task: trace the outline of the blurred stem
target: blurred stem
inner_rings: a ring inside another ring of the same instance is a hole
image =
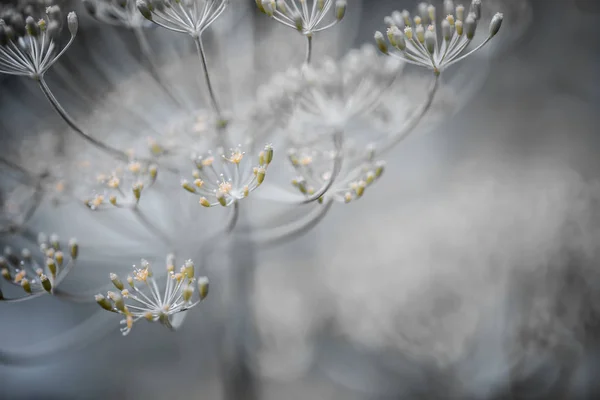
[[[201,62],[205,81],[207,86],[212,107],[217,116],[219,122],[224,121],[222,114],[221,109],[215,95],[208,70],[205,53],[202,41],[200,36],[194,37],[194,40],[199,58]]]
[[[160,72],[154,56],[154,53],[149,43],[143,28],[138,26],[133,28],[134,32],[142,53],[148,63],[148,69],[150,74],[173,102],[176,105],[180,107],[185,108],[181,101],[178,100]]]
[[[150,221],[145,214],[141,211],[137,205],[130,209],[134,215],[139,221],[152,235],[156,237],[166,246],[169,251],[174,251],[173,246],[171,241],[166,233],[161,229]]]
[[[242,398],[246,400],[257,400],[261,398],[259,387],[259,383],[255,378],[251,369],[250,357],[248,353],[248,340],[256,336],[251,301],[257,265],[256,256],[256,245],[248,238],[252,233],[247,220],[243,225],[247,227],[244,231],[236,230],[231,233],[229,242],[231,255],[229,273],[227,280],[229,286],[228,311],[225,326],[223,364],[223,384],[225,400],[238,400]],[[240,213],[239,218],[246,219],[244,213]]]
[[[313,44],[312,41],[312,35],[313,34],[305,36],[307,37],[307,50],[306,55],[305,64],[310,64],[312,59]]]
[[[109,146],[99,141],[85,133],[68,114],[60,104],[53,94],[42,76],[38,79],[38,83],[42,91],[55,110],[69,126],[85,140],[97,148],[119,159],[128,160],[127,154],[119,150]]]

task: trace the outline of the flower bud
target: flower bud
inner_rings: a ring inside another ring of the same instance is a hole
[[[455,24],[456,31],[458,35],[458,36],[462,36],[463,32],[463,22],[461,20],[457,20]]]
[[[35,37],[39,35],[40,31],[39,27],[35,21],[33,17],[30,16],[26,18],[26,28],[27,32],[30,36]]]
[[[108,292],[108,297],[113,301],[115,306],[119,311],[124,312],[126,310],[124,301],[122,296],[120,293],[114,292],[110,291],[112,292]]]
[[[22,288],[24,289],[26,293],[31,294],[32,292],[31,284],[27,278],[23,278],[20,283],[21,283]]]
[[[434,23],[436,19],[436,10],[434,6],[430,4],[427,8],[427,11],[429,19],[431,23]]]
[[[296,29],[301,32],[303,31],[303,26],[304,22],[302,16],[302,14],[298,12],[293,12],[291,16],[291,17],[294,22]]]
[[[143,188],[143,184],[138,182],[132,185],[132,191],[134,195],[135,199],[139,201]]]
[[[53,278],[56,277],[57,269],[57,267],[54,259],[50,258],[47,258],[46,261],[46,266],[47,268],[50,272]]]
[[[469,40],[472,40],[475,34],[476,28],[476,21],[473,15],[469,14],[466,19],[464,24],[465,30],[466,35]]]
[[[265,178],[266,173],[266,169],[263,167],[258,167],[256,170],[256,176],[258,185],[262,184]]]
[[[198,280],[199,295],[201,300],[205,299],[207,296],[209,292],[209,281],[207,277],[199,277]]]
[[[347,1],[345,0],[337,0],[336,3],[336,17],[338,21],[340,21],[344,18],[347,6]]]
[[[465,9],[463,5],[458,5],[456,8],[456,19],[460,21],[464,21],[464,15]]]
[[[262,0],[262,11],[266,14],[272,18],[276,9],[276,2],[273,0]]]
[[[216,195],[217,201],[221,204],[219,205],[225,206],[227,205],[227,201],[223,192],[219,191],[217,191]]]
[[[62,266],[62,265],[64,261],[64,254],[61,252],[63,251],[58,251],[55,253],[55,257],[54,257],[59,267]]]
[[[195,267],[193,262],[190,258],[190,260],[187,260],[184,265],[184,273],[188,279],[193,279],[195,275]]]
[[[122,282],[115,273],[110,273],[109,276],[111,281],[116,288],[121,291],[124,290],[124,286]]]
[[[425,44],[427,49],[430,54],[433,54],[435,50],[436,40],[435,33],[429,30],[428,29],[425,33]]]
[[[210,203],[207,199],[206,197],[201,197],[199,201],[200,204],[205,207],[210,207]]]
[[[2,268],[1,273],[3,278],[9,281],[12,280],[10,272],[7,268]]]
[[[196,189],[189,183],[190,182],[185,179],[181,181],[181,186],[186,190],[192,193],[196,193]]]
[[[43,288],[46,292],[50,293],[52,290],[52,285],[50,281],[46,275],[42,274],[40,277],[40,281]]]
[[[450,23],[447,19],[443,19],[441,23],[442,32],[442,36],[444,40],[449,41],[451,39],[452,35],[452,31]]]
[[[75,238],[71,238],[73,239],[70,239],[69,244],[71,258],[74,260],[77,258],[79,248],[77,240]]]
[[[266,145],[264,149],[265,155],[264,160],[265,158],[265,163],[268,165],[272,162],[273,158],[274,151],[272,145],[268,144],[270,145]]]
[[[57,4],[46,8],[46,13],[48,16],[49,20],[53,20],[58,22],[61,23],[62,21],[62,13],[60,8]]]
[[[152,14],[149,6],[147,2],[143,0],[137,0],[136,2],[136,6],[139,11],[142,15],[142,16],[148,20],[152,21]]]
[[[492,19],[490,26],[489,33],[491,37],[495,36],[498,32],[499,31],[502,24],[503,18],[503,14],[501,13],[496,13]]]
[[[380,51],[385,54],[388,54],[388,48],[383,35],[380,31],[376,31],[374,35],[374,38]]]
[[[474,14],[474,17],[477,22],[481,17],[481,0],[473,0],[471,4],[471,6],[469,12],[470,13]]]
[[[182,291],[182,293],[183,301],[186,303],[190,302],[191,299],[194,291],[194,289],[192,285],[187,284]]]
[[[107,298],[100,294],[96,294],[95,297],[96,302],[104,309],[108,311],[113,311],[113,308],[111,304]]]
[[[423,44],[425,40],[425,30],[423,26],[424,25],[418,25],[415,31],[417,39],[421,44]]]
[[[444,15],[449,15],[453,14],[455,9],[453,0],[444,0]]]
[[[67,17],[68,27],[69,31],[72,36],[75,36],[78,30],[78,18],[75,12],[70,12]]]

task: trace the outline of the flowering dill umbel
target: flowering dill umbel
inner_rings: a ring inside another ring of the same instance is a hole
[[[138,9],[143,16],[156,24],[172,31],[183,33],[187,33],[194,37],[200,36],[204,30],[220,16],[229,4],[229,0],[173,0],[155,1],[137,0],[136,4]]]
[[[26,292],[26,298],[36,297],[45,293],[54,293],[55,289],[75,265],[75,261],[78,257],[79,247],[76,239],[71,239],[66,247],[60,241],[58,236],[54,234],[49,237],[41,233],[38,238],[39,248],[39,253],[34,254],[28,249],[23,249],[19,255],[15,254],[10,247],[5,248],[4,254],[0,259],[0,269],[3,279],[10,284],[21,287]]]
[[[0,73],[26,76],[37,80],[41,78],[46,72],[72,44],[78,29],[78,21],[77,16],[74,12],[68,13],[67,24],[70,35],[68,43],[59,51],[59,41],[63,23],[59,6],[50,6],[46,11],[46,17],[36,21],[31,15],[24,20],[14,17],[10,23],[0,19]]]
[[[327,150],[315,145],[297,149],[292,147],[288,151],[288,158],[297,175],[292,181],[292,185],[307,198],[311,198],[319,190],[324,187],[328,187],[328,191],[323,191],[318,201],[322,203],[330,200],[343,203],[348,203],[362,197],[366,189],[378,180],[383,173],[385,165],[384,161],[374,161],[375,153],[370,149],[363,151],[360,147],[345,145],[343,163],[336,171],[336,158],[337,154],[335,150]]]
[[[229,154],[222,154],[216,157],[209,153],[203,156],[195,156],[194,161],[196,169],[193,173],[193,181],[183,180],[180,185],[188,192],[201,196],[199,202],[203,207],[212,207],[218,205],[229,206],[246,197],[263,183],[268,167],[272,160],[274,152],[271,145],[266,145],[259,154],[257,164],[252,163],[239,147],[230,150]]]
[[[195,278],[195,270],[193,260],[187,260],[177,273],[175,269],[175,259],[173,255],[168,255],[166,263],[166,284],[163,290],[158,285],[148,261],[142,260],[139,268],[134,265],[132,274],[126,278],[127,287],[116,274],[110,273],[110,280],[118,291],[109,291],[106,296],[99,294],[95,296],[96,302],[105,310],[123,315],[121,332],[125,335],[129,334],[135,322],[144,319],[150,322],[158,322],[171,329],[176,329],[179,325],[174,321],[175,316],[194,307],[208,296],[209,282],[207,277]],[[198,290],[196,295],[196,285]]]
[[[461,5],[454,6],[453,0],[445,0],[444,5],[444,17],[438,24],[436,10],[432,4],[420,3],[418,14],[413,18],[407,10],[400,12],[396,11],[384,19],[389,26],[387,33],[388,43],[381,32],[375,32],[375,41],[382,52],[398,58],[408,63],[426,67],[438,74],[451,65],[464,59],[488,43],[498,33],[504,17],[501,13],[496,13],[491,20],[488,37],[474,49],[464,53],[467,48],[474,38],[478,23],[481,17],[481,0],[473,0],[468,13],[465,13],[465,7]],[[391,46],[394,50],[389,49],[388,42]]]
[[[347,5],[347,0],[312,0],[312,5],[308,5],[309,0],[256,0],[259,10],[271,17],[276,21],[286,26],[297,30],[305,36],[311,36],[315,33],[331,28],[341,21],[344,17]],[[330,10],[335,11],[329,14]]]
[[[139,202],[143,191],[153,186],[156,180],[158,172],[158,166],[134,159],[126,164],[120,165],[108,174],[101,173],[96,178],[97,187],[91,197],[84,200],[85,205],[92,210],[98,210],[113,206],[119,208],[135,208]]]

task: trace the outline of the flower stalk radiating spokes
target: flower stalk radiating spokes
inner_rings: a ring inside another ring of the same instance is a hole
[[[219,121],[219,126],[224,127],[226,123],[220,106],[215,94],[208,69],[205,53],[201,37],[202,33],[224,12],[230,0],[161,0],[155,1],[137,0],[136,4],[141,14],[147,19],[162,27],[175,32],[184,33],[188,34],[193,38],[203,70],[204,77],[207,87],[211,105]]]
[[[79,247],[75,239],[71,239],[68,244],[66,253],[62,251],[63,247],[57,235],[53,234],[49,237],[41,233],[38,238],[39,250],[43,261],[38,261],[38,256],[27,249],[23,249],[20,255],[14,254],[11,248],[7,247],[4,252],[4,256],[0,257],[0,270],[3,279],[13,285],[21,287],[27,296],[12,299],[4,298],[0,289],[0,300],[7,301],[20,301],[38,297],[46,293],[54,294],[55,290],[75,265],[79,252]]]
[[[70,127],[89,143],[102,150],[118,158],[127,159],[126,154],[101,142],[84,132],[67,113],[55,97],[46,83],[44,77],[49,68],[58,60],[71,45],[76,35],[79,24],[77,16],[74,12],[70,12],[67,17],[67,24],[70,35],[68,43],[58,52],[59,42],[63,24],[61,11],[58,6],[47,7],[46,17],[36,22],[32,16],[27,17],[24,26],[15,25],[14,20],[12,25],[7,25],[5,21],[0,20],[0,73],[24,76],[31,78],[38,82],[40,88],[55,110]]]
[[[296,30],[306,37],[307,41],[307,47],[305,64],[310,64],[312,57],[313,44],[312,40],[314,34],[328,29],[339,23],[345,16],[347,4],[347,0],[312,0],[312,7],[307,4],[308,0],[255,0],[259,10],[285,26]],[[333,8],[336,14],[331,22],[323,22]]]
[[[383,53],[392,55],[408,63],[426,67],[438,74],[451,65],[464,59],[484,46],[499,32],[504,16],[498,12],[491,20],[488,37],[475,48],[464,54],[463,53],[474,38],[478,22],[481,16],[481,0],[473,0],[468,14],[465,17],[465,9],[463,5],[454,6],[453,0],[446,0],[444,4],[444,17],[439,25],[441,32],[437,31],[436,8],[432,5],[421,3],[419,7],[419,14],[412,19],[408,11],[396,12],[385,19],[389,26],[387,32],[388,42],[396,50],[391,52],[381,32],[375,32],[375,39],[379,48]]]
[[[264,149],[259,153],[257,165],[253,164],[239,147],[231,150],[229,155],[222,154],[216,158],[210,153],[204,156],[197,156],[193,158],[196,169],[193,173],[193,181],[183,180],[180,185],[188,192],[201,196],[199,202],[203,207],[211,207],[219,205],[225,207],[230,206],[247,197],[263,183],[268,167],[272,161],[274,152],[271,145],[266,145]]]
[[[106,296],[99,294],[95,297],[96,302],[105,310],[123,315],[121,332],[125,335],[129,334],[135,322],[144,319],[150,322],[159,322],[170,329],[177,329],[183,321],[184,312],[194,307],[207,297],[209,288],[209,280],[205,277],[196,278],[194,263],[190,260],[186,261],[179,272],[175,272],[175,259],[174,255],[168,255],[166,263],[166,284],[163,290],[158,285],[148,261],[142,259],[140,268],[133,267],[133,274],[126,277],[127,287],[116,274],[110,273],[110,280],[118,291],[109,291]],[[198,286],[197,296],[194,295]]]

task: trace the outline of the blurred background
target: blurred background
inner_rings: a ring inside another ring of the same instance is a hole
[[[361,400],[424,399],[592,399],[600,397],[599,373],[600,367],[600,252],[599,117],[600,95],[600,3],[595,0],[482,0],[506,15],[498,43],[466,66],[463,75],[444,96],[444,101],[457,106],[421,128],[388,156],[385,177],[358,202],[334,207],[329,215],[309,233],[286,244],[267,248],[233,240],[216,244],[204,261],[212,293],[202,305],[189,312],[185,325],[175,333],[141,322],[127,338],[120,336],[117,316],[98,313],[97,304],[75,304],[47,297],[16,304],[0,304],[0,398],[13,399],[178,399],[235,400],[328,399]],[[100,130],[113,130],[114,120],[134,131],[139,121],[126,111],[116,115],[107,111],[136,107],[135,93],[150,91],[134,33],[123,28],[107,27],[87,17],[79,2],[65,2],[62,10],[78,10],[81,31],[58,70],[49,73],[49,81],[68,110]],[[248,71],[226,60],[254,60],[250,83],[256,87],[272,72],[302,62],[301,41],[273,27],[273,22],[255,10],[254,1],[240,1],[206,34],[214,65],[230,65],[230,74],[248,84]],[[38,150],[51,149],[41,133],[62,124],[30,81],[2,76],[0,94],[0,133],[6,153],[20,152],[26,139]],[[342,56],[348,48],[371,42],[374,30],[384,30],[383,18],[393,10],[417,5],[405,0],[348,0],[348,15],[337,31],[316,44],[316,55]],[[148,254],[144,245],[130,245],[120,253],[101,246],[102,233],[88,243],[95,255],[75,271],[71,284],[96,287],[117,260],[126,267]],[[191,41],[155,29],[147,35],[168,75],[177,76],[180,70],[168,68],[193,49]],[[32,220],[36,227],[59,229],[63,235],[94,233],[96,225],[75,224],[68,210],[43,212]],[[254,54],[244,53],[244,39],[255,40]],[[39,161],[35,153],[25,160],[33,170]],[[182,79],[173,83],[176,91],[191,83]],[[218,46],[228,40],[240,46]]]

